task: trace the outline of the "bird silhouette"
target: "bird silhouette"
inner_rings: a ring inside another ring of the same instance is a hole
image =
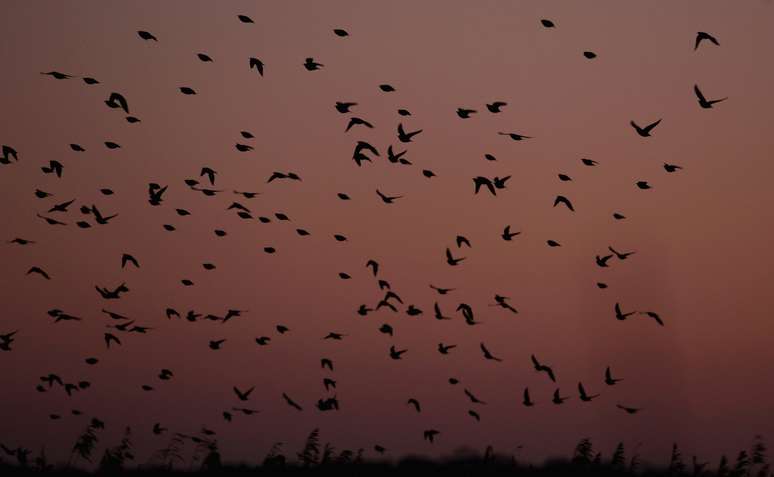
[[[461,235],[457,235],[455,240],[456,242],[457,247],[460,248],[463,244],[467,246],[469,248],[471,248],[471,245],[469,241],[466,237]]]
[[[624,406],[620,404],[616,404],[616,407],[623,410],[624,411],[629,414],[635,414],[641,410],[640,408],[635,408]]]
[[[389,351],[390,355],[390,357],[394,360],[402,359],[402,355],[408,351],[405,349],[401,350],[397,350],[394,346],[391,346]]]
[[[471,118],[470,117],[470,115],[476,113],[477,111],[473,109],[459,108],[458,108],[456,112],[459,117],[463,119]]]
[[[396,200],[403,197],[404,196],[388,196],[382,193],[377,189],[376,190],[377,194],[385,204],[393,204],[395,200]]]
[[[318,70],[322,67],[324,66],[324,65],[317,62],[311,57],[307,57],[304,62],[303,65],[308,71],[313,71]]]
[[[574,212],[575,210],[572,204],[569,199],[568,200],[565,196],[559,195],[557,195],[553,204],[553,207],[555,207],[560,203],[565,205],[569,210]]]
[[[646,311],[644,312],[640,312],[640,314],[644,314],[655,320],[659,325],[664,326],[664,324],[662,320],[658,314],[654,312],[650,311]]]
[[[672,173],[677,171],[683,169],[681,166],[665,163],[664,163],[663,167],[667,172]]]
[[[480,348],[483,354],[485,359],[489,360],[493,360],[499,362],[503,361],[502,360],[502,359],[496,357],[491,354],[491,353],[486,347],[482,341],[480,344]]]
[[[444,354],[444,355],[448,354],[450,350],[455,348],[458,346],[456,345],[444,345],[443,343],[439,343],[438,346],[438,350],[440,354]]]
[[[399,141],[405,143],[412,142],[412,138],[417,135],[424,131],[421,129],[411,132],[406,132],[403,127],[401,122],[399,123],[397,131],[398,131],[398,137]]]
[[[446,259],[448,264],[452,266],[456,266],[457,265],[462,261],[466,259],[466,257],[462,257],[456,258],[452,255],[451,251],[447,246],[446,251]]]
[[[356,117],[352,116],[354,117],[351,117],[345,130],[345,132],[348,132],[352,127],[360,125],[364,126],[368,128],[373,129],[374,127],[371,123],[363,119]]]
[[[535,406],[533,405],[536,404],[532,401],[530,396],[529,389],[528,387],[525,387],[523,393],[523,399],[522,404],[527,407]]]
[[[138,36],[142,39],[145,40],[149,40],[158,41],[156,37],[152,34],[150,32],[144,31],[137,31]]]
[[[450,292],[456,290],[453,288],[443,288],[437,287],[431,284],[430,283],[430,288],[434,290],[439,294],[441,295],[445,295]]]
[[[473,178],[475,189],[473,194],[478,194],[481,187],[484,186],[490,191],[492,195],[496,195],[496,191],[494,185],[491,180],[482,176],[478,176]]]
[[[552,403],[557,404],[557,405],[561,404],[568,399],[570,398],[565,396],[560,396],[560,391],[558,387],[554,392],[553,394]]]
[[[551,381],[556,382],[555,376],[553,371],[551,367],[546,365],[541,364],[537,359],[534,354],[531,357],[534,369],[538,372],[545,372],[551,380]]]
[[[578,389],[581,401],[585,402],[589,402],[600,395],[601,394],[588,395],[586,392],[584,387],[580,381],[578,384]]]
[[[609,267],[608,263],[607,265],[608,260],[612,258],[614,256],[611,254],[603,256],[597,255],[596,256],[596,264],[600,267]]]
[[[129,110],[128,103],[124,96],[119,93],[115,92],[111,92],[109,98],[105,102],[106,105],[111,108],[120,108],[127,114],[129,114]]]
[[[502,135],[510,137],[513,141],[521,141],[525,139],[529,139],[533,137],[522,135],[523,134],[514,133],[498,132],[499,135]]]
[[[502,108],[508,104],[508,103],[501,101],[494,101],[494,102],[486,104],[487,109],[492,113],[500,113]]]
[[[649,137],[651,136],[650,132],[657,126],[661,123],[662,119],[660,119],[644,127],[638,126],[633,120],[629,123],[641,137]]]
[[[423,431],[423,436],[424,440],[431,442],[429,443],[434,443],[434,440],[436,436],[440,433],[440,431],[433,429],[429,429],[431,430],[427,430]]]
[[[605,372],[605,381],[604,379],[605,384],[610,385],[614,385],[619,382],[623,380],[621,379],[613,378],[612,375],[611,371],[610,366],[607,366]]]
[[[700,45],[702,41],[706,40],[712,43],[717,46],[719,46],[719,42],[715,37],[708,33],[699,31],[701,32],[697,32],[695,42],[694,51],[696,51]]]
[[[286,393],[282,393],[282,396],[288,405],[294,408],[299,411],[302,411],[303,409],[302,407],[289,397]]]
[[[636,253],[636,251],[626,252],[618,252],[610,246],[607,248],[620,260],[624,260],[630,256]]]
[[[714,104],[724,101],[729,98],[725,97],[720,99],[711,100],[707,100],[699,88],[698,85],[694,85],[694,92],[697,97],[699,106],[704,109],[708,109],[712,108]]]
[[[472,403],[485,405],[487,403],[479,399],[470,391],[466,388],[463,390],[466,396],[470,399]]]
[[[239,390],[236,386],[235,387],[234,385],[233,390],[237,397],[240,401],[246,401],[249,399],[249,395],[253,392],[255,388],[254,386],[244,391]]]
[[[623,321],[624,320],[628,317],[638,312],[635,311],[629,312],[628,313],[624,313],[621,311],[619,303],[615,303],[614,307],[616,319]]]
[[[47,280],[50,280],[51,278],[48,273],[43,270],[42,268],[35,266],[33,266],[28,270],[26,274],[28,275],[32,273],[35,273],[40,275]]]

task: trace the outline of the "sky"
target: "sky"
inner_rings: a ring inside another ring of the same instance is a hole
[[[460,448],[493,449],[536,462],[550,456],[569,456],[579,438],[588,437],[608,456],[620,440],[652,461],[667,462],[673,441],[687,454],[713,459],[748,446],[754,434],[774,435],[772,366],[772,227],[768,211],[774,139],[769,130],[774,66],[770,63],[772,7],[770,1],[596,2],[555,1],[235,2],[66,2],[9,0],[1,3],[0,143],[18,150],[18,160],[0,167],[3,243],[21,236],[35,244],[0,246],[0,334],[18,330],[10,352],[0,352],[3,398],[0,408],[0,443],[39,449],[63,460],[92,415],[107,422],[100,443],[116,443],[124,427],[131,426],[141,462],[167,443],[172,432],[195,433],[203,426],[215,430],[224,460],[259,462],[275,441],[291,456],[313,428],[340,450],[384,446],[392,459],[410,454],[438,457]],[[40,375],[93,383],[69,398],[60,386],[36,393]],[[166,318],[165,308],[223,316],[229,308],[247,311],[227,322]],[[359,316],[360,304],[373,308],[383,297],[376,280],[385,279],[405,304]],[[116,332],[103,307],[153,329],[145,334]],[[475,176],[512,177],[498,194],[474,193]],[[358,167],[351,158],[356,141],[369,141],[381,154]],[[137,124],[104,103],[113,91],[124,95]],[[594,256],[608,254],[608,247],[637,253],[599,268]],[[93,206],[118,216],[101,226],[78,209]],[[113,288],[125,282],[130,291],[116,300],[103,300],[94,286]],[[618,301],[624,311],[656,311],[665,326],[640,313],[618,321],[612,308]],[[237,405],[261,411],[226,423],[220,413]],[[149,183],[168,187],[160,206],[148,204]],[[555,370],[556,385],[532,367],[531,354]],[[708,110],[698,107],[694,84],[710,99],[729,98]],[[471,305],[481,325],[467,326],[456,306]],[[46,312],[56,307],[83,320],[56,323]],[[663,119],[648,138],[638,136],[628,122],[644,125]],[[340,411],[319,412],[315,402],[336,395]],[[387,148],[404,151],[411,166],[387,162]],[[420,132],[409,144],[397,141],[397,124]],[[219,192],[210,198],[184,184],[189,177]],[[720,43],[693,47],[697,31],[710,32]],[[65,166],[61,179],[40,170],[53,159]],[[507,296],[518,314],[493,306],[495,294]],[[577,382],[599,397],[588,403],[578,400]],[[276,171],[298,173],[302,181],[267,179]],[[235,201],[251,210],[246,221],[227,208]],[[232,387],[256,389],[245,403],[237,400]],[[624,380],[612,387],[603,383],[605,367]],[[550,402],[555,387],[571,398],[559,407]],[[446,263],[445,248],[466,259],[453,268]],[[105,348],[103,333],[116,333],[123,345]],[[204,166],[217,171],[214,187],[198,174]],[[141,267],[120,267],[124,252],[136,257]],[[373,124],[344,131],[352,115]],[[576,211],[552,204],[557,194],[569,198]],[[356,102],[347,115],[335,111],[336,101]],[[263,77],[248,66],[251,56],[264,62]],[[435,350],[439,342],[458,345],[446,357]],[[521,234],[506,242],[500,236],[506,224]],[[401,360],[389,359],[389,346],[408,350]],[[425,429],[441,431],[434,444],[422,440]],[[73,199],[68,212],[47,212],[52,206]],[[282,392],[303,406],[301,413],[284,404]],[[523,388],[528,387],[536,406],[521,405]],[[308,56],[324,66],[312,72],[302,66]],[[50,70],[74,75],[62,81],[40,73]],[[433,319],[435,301],[452,321]],[[507,103],[497,115],[486,110],[493,100]],[[377,278],[364,265],[370,258],[380,264]],[[162,367],[174,371],[170,382],[156,378]],[[531,138],[516,142],[498,132],[520,133]],[[150,433],[156,421],[170,430],[163,436]],[[483,359],[481,342],[502,362]],[[460,107],[477,110],[466,120],[455,114]],[[59,219],[68,225],[49,225],[35,214]],[[472,246],[457,248],[455,236],[467,236]],[[402,198],[386,205],[375,191]],[[321,339],[331,331],[346,334],[341,341]],[[338,382],[334,392],[322,387],[326,376]],[[419,317],[405,314],[410,303],[424,311]],[[405,403],[410,397],[422,403],[421,414]],[[332,359],[335,370],[320,369],[322,357]],[[378,331],[384,322],[394,327],[394,337]],[[140,39],[137,30],[150,31],[158,41]],[[429,285],[456,289],[441,297]],[[487,403],[472,404],[463,388]],[[51,275],[25,274],[36,265]],[[631,416],[615,404],[642,409]],[[260,335],[272,338],[266,347],[255,344]],[[249,200],[233,190],[261,193]],[[217,352],[207,342],[226,339]],[[665,162],[684,168],[668,174]],[[36,199],[36,188],[54,195]],[[237,142],[254,148],[239,153]]]

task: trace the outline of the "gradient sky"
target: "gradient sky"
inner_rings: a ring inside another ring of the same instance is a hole
[[[63,459],[87,419],[68,415],[72,408],[107,421],[102,443],[116,443],[123,426],[132,425],[141,462],[168,441],[149,432],[155,421],[177,432],[195,433],[202,425],[215,429],[225,459],[259,461],[274,441],[283,441],[291,454],[314,426],[339,449],[384,445],[393,458],[409,453],[436,456],[464,446],[513,452],[533,461],[570,453],[579,438],[588,436],[608,455],[620,439],[652,460],[665,463],[674,440],[685,453],[714,459],[748,445],[754,434],[774,435],[772,272],[770,192],[774,138],[769,130],[774,104],[770,2],[691,1],[638,3],[615,1],[182,2],[54,1],[7,0],[1,3],[0,143],[17,148],[20,161],[0,167],[3,241],[23,236],[37,244],[0,246],[0,333],[19,329],[13,352],[0,354],[3,404],[0,408],[0,442],[37,449],[45,444],[50,454]],[[354,310],[383,296],[365,263],[371,257],[381,264],[380,274],[406,302],[425,310],[419,318],[383,310],[361,318]],[[122,334],[123,347],[104,349],[105,307],[153,328],[147,335]],[[165,307],[223,315],[229,307],[250,311],[226,324],[166,319]],[[89,378],[94,385],[68,399],[61,388],[37,394],[38,377],[52,372],[71,382]],[[238,403],[233,386],[257,388],[246,405],[262,413],[225,423],[219,414]],[[206,165],[218,171],[216,197],[206,197],[183,184]],[[553,367],[568,402],[558,407],[549,402],[555,387],[529,363],[531,353]],[[79,230],[81,204],[120,215],[108,225]],[[340,412],[320,413],[313,404],[326,394],[322,377],[336,378]],[[473,195],[473,176],[512,176],[505,191]],[[225,208],[236,199],[258,216],[286,213],[291,222],[244,221]],[[383,157],[358,168],[350,157],[358,139],[374,143]],[[617,301],[627,310],[656,310],[667,323],[662,329],[644,315],[617,322],[612,307]],[[349,117],[334,110],[335,101],[357,101],[353,114],[375,125],[344,132]],[[603,270],[593,260],[609,246],[638,253]],[[34,215],[69,199],[77,199],[67,214],[51,214],[69,226],[50,226]],[[137,125],[103,103],[113,90],[126,96]],[[102,301],[93,286],[113,287],[125,281],[131,291],[119,300]],[[469,328],[454,310],[461,301],[472,305],[483,325]],[[149,182],[170,186],[161,207],[147,204]],[[696,83],[709,98],[730,97],[710,110],[700,109],[692,90]],[[392,165],[384,159],[388,144],[406,153],[413,166]],[[410,145],[397,142],[396,127],[401,120],[408,129],[424,129]],[[60,81],[38,73],[52,70],[99,79],[90,87],[78,78]],[[628,121],[644,124],[663,118],[650,139],[636,135]],[[710,31],[721,43],[692,50],[696,31]],[[56,307],[84,320],[53,324],[46,311]],[[496,293],[509,296],[519,315],[489,305]],[[577,381],[602,396],[588,404],[577,400]],[[39,169],[54,158],[66,166],[61,180]],[[295,171],[304,180],[265,182],[273,171]],[[601,382],[607,364],[625,381],[611,388]],[[557,193],[572,199],[577,212],[551,206]],[[445,264],[446,246],[467,259],[456,268]],[[138,257],[141,269],[119,267],[124,251]],[[498,99],[509,103],[499,115],[490,114],[483,105]],[[453,320],[442,323],[431,318],[435,300]],[[251,55],[266,63],[264,77],[247,68]],[[478,347],[482,341],[504,362],[485,361]],[[499,238],[505,224],[522,233],[510,243]],[[400,362],[388,358],[389,345],[410,350]],[[306,407],[300,414],[283,403],[283,391]],[[434,446],[422,441],[422,429],[442,431]],[[474,407],[462,393],[466,387],[489,404]],[[52,275],[50,282],[25,272],[36,264]],[[460,345],[447,357],[435,351],[440,341]],[[529,386],[537,406],[521,406],[523,387]],[[535,138],[515,143],[498,131],[518,132]],[[301,67],[306,56],[325,64],[318,72]],[[386,206],[374,189],[404,197]],[[466,121],[456,116],[458,106],[480,110]],[[470,238],[472,249],[455,250],[458,233]],[[348,334],[341,342],[320,340],[330,330]],[[644,410],[633,417],[614,407],[617,402]],[[252,201],[230,193],[234,189],[261,192]],[[210,351],[207,340],[227,338],[222,351]],[[155,378],[162,367],[176,373],[169,383]],[[335,372],[319,369],[321,356],[334,360]],[[396,328],[393,339],[376,331],[385,322]],[[441,298],[427,285],[458,288]],[[410,396],[423,403],[421,415],[405,404]],[[136,30],[150,30],[160,41],[142,41]],[[672,175],[663,170],[665,161],[685,167]],[[253,338],[271,335],[271,345],[259,348]],[[245,154],[235,150],[237,141],[256,147]],[[55,194],[50,199],[35,199],[35,188]],[[281,322],[292,330],[280,337],[273,328]],[[181,85],[196,89],[195,97],[179,94]],[[83,364],[87,355],[102,359],[96,367]],[[540,18],[553,19],[556,29],[542,28]],[[600,166],[583,167],[580,158],[593,158]],[[239,23],[237,13],[251,16],[255,24]],[[482,414],[480,424],[466,414],[470,408]],[[381,83],[391,83],[398,91],[383,94]],[[241,129],[256,134],[251,142],[239,137]],[[647,180],[654,189],[638,190],[637,180]],[[103,141],[119,142],[121,149],[106,150]],[[193,215],[179,218],[174,208],[187,208]],[[581,55],[587,49],[599,54],[591,62]],[[333,28],[345,28],[351,36],[336,37]],[[209,54],[215,62],[201,63],[198,52]],[[438,176],[427,180],[420,170],[432,169]],[[72,152],[69,143],[81,144],[87,152]],[[295,234],[297,226],[312,232],[307,238]],[[569,174],[573,182],[559,182],[557,173]],[[217,239],[215,227],[230,233]]]

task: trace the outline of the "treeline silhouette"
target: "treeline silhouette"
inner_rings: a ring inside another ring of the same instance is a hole
[[[756,434],[749,449],[743,449],[732,459],[723,454],[715,465],[693,455],[689,460],[683,456],[677,444],[673,444],[669,462],[655,465],[643,461],[636,449],[628,454],[623,442],[619,442],[608,457],[596,449],[589,438],[582,438],[575,447],[571,457],[546,460],[541,466],[519,461],[516,456],[497,453],[488,445],[483,454],[468,450],[458,452],[454,457],[438,460],[416,457],[406,457],[395,462],[384,459],[365,459],[365,448],[339,450],[330,443],[321,444],[319,429],[314,429],[308,436],[302,448],[296,452],[285,452],[283,442],[274,443],[260,465],[223,463],[214,432],[203,429],[199,435],[174,434],[163,448],[156,450],[145,463],[139,463],[133,449],[131,428],[127,427],[120,441],[115,446],[103,448],[101,457],[97,459],[98,433],[105,425],[95,418],[78,437],[72,448],[67,463],[51,464],[43,449],[33,458],[30,450],[22,447],[13,449],[1,444],[0,470],[3,474],[48,472],[74,475],[126,473],[157,474],[203,473],[258,473],[267,474],[308,472],[339,475],[343,474],[362,475],[429,472],[450,474],[493,473],[513,475],[605,475],[693,477],[774,477],[767,453],[767,447],[762,436]],[[183,456],[187,449],[187,440],[193,444],[193,453],[187,461]],[[383,456],[387,449],[374,445],[374,452]]]

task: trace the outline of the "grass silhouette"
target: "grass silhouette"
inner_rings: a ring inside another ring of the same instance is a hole
[[[94,457],[99,441],[98,432],[105,426],[98,420],[93,420],[75,441],[67,464],[49,464],[44,450],[30,460],[30,450],[21,447],[14,449],[2,446],[3,453],[0,457],[0,470],[5,476],[32,473],[53,473],[63,475],[98,475],[131,474],[152,475],[215,474],[259,474],[263,475],[311,473],[326,475],[367,475],[424,474],[541,476],[584,475],[608,476],[731,477],[774,477],[767,455],[767,447],[762,436],[755,435],[750,450],[742,449],[732,464],[724,454],[715,467],[693,455],[690,463],[686,463],[677,444],[673,445],[668,465],[651,465],[643,463],[636,451],[628,457],[624,444],[620,441],[608,458],[595,449],[589,438],[580,439],[570,458],[550,459],[539,465],[520,462],[514,455],[497,454],[490,445],[482,455],[468,451],[451,458],[439,460],[414,457],[406,457],[396,462],[364,459],[364,449],[339,451],[330,443],[321,444],[319,428],[312,430],[294,459],[290,460],[283,451],[283,443],[277,442],[270,449],[260,465],[222,463],[217,441],[210,435],[191,436],[180,434],[173,435],[165,447],[154,452],[146,463],[138,463],[133,451],[131,429],[127,427],[119,444],[104,449],[101,459],[94,465]],[[192,457],[187,463],[183,456],[187,440],[194,444]],[[79,464],[92,464],[93,469],[85,469]]]

